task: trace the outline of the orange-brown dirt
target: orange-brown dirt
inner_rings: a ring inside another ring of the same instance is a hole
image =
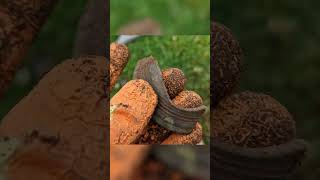
[[[128,47],[125,45],[124,44],[112,43],[110,46],[110,90],[112,89],[119,77],[126,65],[129,59],[130,55]]]
[[[139,79],[129,81],[126,85],[122,87],[118,93],[112,97],[110,104],[110,144],[131,144],[136,142],[141,134],[145,129],[156,107],[157,103],[157,96],[149,83],[143,80]]]
[[[32,180],[55,179],[91,179],[96,180],[105,178],[107,170],[107,154],[106,156],[108,138],[107,134],[108,130],[108,124],[106,116],[107,112],[103,78],[107,73],[106,62],[106,58],[92,56],[69,60],[64,61],[62,64],[58,65],[45,75],[34,89],[13,108],[4,118],[0,127],[0,136],[6,136],[18,138],[23,141],[31,136],[33,140],[20,147],[16,153],[10,159],[7,174],[11,180],[20,180],[30,176]]]

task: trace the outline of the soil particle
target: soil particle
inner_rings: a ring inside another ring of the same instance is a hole
[[[213,138],[223,142],[229,143],[244,147],[257,148],[283,144],[293,139],[296,133],[295,124],[293,118],[286,108],[270,96],[247,91],[239,94],[235,94],[224,99],[212,113],[212,130]]]

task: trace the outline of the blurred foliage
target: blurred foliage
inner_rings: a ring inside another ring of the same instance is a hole
[[[249,90],[261,92],[269,94],[282,103],[294,115],[297,125],[298,137],[307,140],[310,145],[308,151],[307,157],[299,171],[292,179],[296,179],[315,180],[320,178],[320,113],[319,109],[320,105],[320,53],[319,49],[320,45],[320,26],[319,22],[320,14],[319,8],[320,2],[315,0],[304,1],[292,0],[275,0],[263,1],[245,0],[239,1],[226,0],[222,1],[211,1],[212,9],[211,14],[214,20],[224,24],[229,27],[240,42],[245,54],[244,59],[244,72],[242,73],[240,87],[237,91]]]
[[[175,67],[180,69],[184,72],[187,79],[186,89],[195,91],[202,97],[206,106],[209,107],[210,103],[210,52],[210,37],[207,35],[199,35],[195,36],[144,36],[128,44],[131,56],[129,61],[125,69],[114,88],[112,95],[113,95],[127,82],[132,79],[134,69],[138,61],[143,58],[150,56],[153,56],[158,62],[161,69]],[[208,142],[209,132],[209,112],[207,112],[204,119],[201,122],[204,129],[205,141]],[[117,37],[113,36],[110,41],[115,41]]]
[[[21,69],[17,74],[17,75],[11,86],[0,103],[0,119],[17,103],[26,95],[39,80],[44,73],[52,68],[56,64],[72,56],[72,51],[78,25],[79,19],[85,8],[86,0],[78,0],[77,3],[70,1],[59,1],[56,7],[47,22],[42,29],[29,49]]]
[[[135,20],[140,20],[146,17],[150,17],[159,22],[162,28],[163,35],[164,34],[180,35],[187,34],[199,34],[205,35],[209,34],[210,5],[210,0],[142,0],[136,0],[132,1],[124,0],[110,0],[110,22],[111,22],[110,26],[111,34],[117,34],[119,28],[128,23]]]

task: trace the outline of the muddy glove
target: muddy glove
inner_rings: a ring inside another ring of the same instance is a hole
[[[108,125],[106,117],[107,108],[106,95],[103,89],[104,84],[103,79],[107,73],[106,62],[106,58],[89,56],[76,59],[67,60],[58,65],[45,75],[29,94],[20,101],[2,120],[0,128],[0,137],[3,137],[5,146],[1,146],[0,152],[3,154],[9,153],[6,159],[2,159],[2,170],[1,174],[9,180],[22,180],[27,178],[35,180],[51,179],[55,180],[62,179],[89,179],[96,180],[106,178],[107,166],[108,162],[106,153],[108,148],[107,139]],[[15,138],[19,145],[7,149],[8,142],[15,142]],[[10,150],[14,148],[14,153]]]
[[[161,127],[154,119],[154,113],[159,102],[159,98],[158,94],[155,90],[156,86],[152,86],[149,82],[147,78],[138,79],[140,78],[130,81],[125,85],[122,88],[116,95],[112,97],[110,104],[110,144],[161,144],[195,144],[202,140],[202,129],[200,124],[195,121],[193,122],[193,127],[186,133],[175,133],[169,128]],[[186,79],[182,71],[175,68],[170,68],[160,73],[160,79],[163,80],[165,90],[169,99],[172,98],[172,103],[183,109],[182,113],[185,108],[190,109],[196,108],[196,110],[191,113],[198,111],[203,114],[202,98],[194,92],[190,91],[183,91]],[[140,76],[136,69],[135,77]],[[192,118],[199,118],[199,116],[195,116]],[[111,62],[114,60],[111,56]],[[112,80],[117,78],[111,77]]]

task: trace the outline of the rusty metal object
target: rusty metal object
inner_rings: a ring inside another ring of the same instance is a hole
[[[166,128],[174,132],[188,134],[194,129],[196,122],[200,119],[201,115],[205,112],[206,107],[204,105],[194,108],[184,108],[174,105],[170,98],[168,94],[162,78],[162,74],[157,62],[153,57],[148,57],[139,61],[136,67],[134,74],[134,79],[143,79],[150,83],[153,88],[156,92],[158,96],[158,105],[153,116],[153,118],[157,123]]]
[[[215,140],[211,140],[211,157],[213,164],[213,176],[215,180],[226,180],[224,179],[233,180],[283,180],[295,170],[295,169],[301,162],[306,153],[307,145],[303,140],[296,139],[284,144],[278,146],[274,146],[259,148],[246,148],[220,142]]]

